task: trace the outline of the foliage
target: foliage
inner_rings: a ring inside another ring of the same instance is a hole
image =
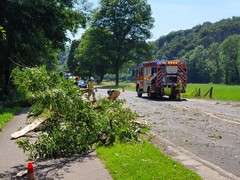
[[[224,41],[221,45],[222,49],[222,62],[224,71],[224,75],[225,83],[228,84],[239,84],[240,82],[240,35],[234,35],[230,36],[226,39]]]
[[[6,40],[7,38],[6,32],[2,26],[0,24],[0,32],[2,37],[0,39],[0,43],[2,40]]]
[[[142,143],[127,143],[129,144],[116,143],[112,146],[105,147],[101,147],[97,148],[97,153],[100,158],[105,162],[106,166],[114,179],[143,179],[141,180],[150,179],[187,179],[191,180],[196,179],[201,179],[201,177],[193,172],[189,170],[179,163],[174,161],[170,157],[166,156],[156,147],[147,141],[143,141]]]
[[[204,83],[208,82],[209,78],[209,74],[206,72],[208,67],[207,61],[207,56],[208,56],[207,52],[204,48],[203,46],[197,46],[194,50],[189,52],[190,53],[186,53],[185,58],[189,60],[188,63],[188,69],[187,67],[188,76],[187,76],[190,80],[193,79],[196,81],[194,82],[200,83],[200,82]]]
[[[210,79],[209,78],[210,82],[217,84],[215,83],[219,83],[223,82],[223,68],[221,64],[221,57],[220,52],[221,54],[221,48],[219,43],[214,43],[212,44],[211,44],[208,50],[208,55],[207,60],[208,68]]]
[[[40,114],[47,111],[49,115],[48,119],[41,129],[42,131],[35,142],[32,144],[28,138],[18,141],[19,146],[25,151],[29,152],[31,157],[36,158],[54,158],[68,156],[78,153],[85,153],[91,148],[92,144],[98,141],[109,144],[113,143],[117,139],[124,141],[137,139],[136,125],[131,121],[135,119],[135,115],[128,109],[123,108],[124,101],[116,101],[112,102],[107,99],[100,99],[94,104],[84,99],[84,95],[77,86],[75,86],[64,78],[55,73],[49,73],[46,71],[46,67],[37,67],[33,68],[25,68],[21,71],[18,67],[14,70],[12,75],[14,79],[14,83],[17,87],[19,91],[25,94],[28,100],[32,102],[31,113]]]
[[[18,107],[10,108],[6,108],[1,105],[0,106],[0,132],[7,123],[8,122],[13,118],[13,116],[20,112],[20,110],[23,108]]]
[[[79,40],[74,40],[71,45],[69,54],[68,55],[67,62],[67,66],[70,72],[76,75],[82,75],[80,74],[76,71],[78,64],[78,62],[76,58],[75,59],[76,50],[80,42]]]
[[[108,49],[108,59],[110,60],[112,68],[111,69],[112,73],[116,74],[116,86],[119,82],[119,72],[122,66],[127,62],[131,60],[136,49],[141,49],[146,45],[146,41],[150,36],[150,30],[153,26],[153,19],[151,16],[151,8],[146,0],[133,0],[129,1],[111,0],[100,0],[100,6],[95,12],[91,26],[92,27],[101,29],[102,32],[107,32],[108,38],[104,41],[106,45],[111,45]],[[145,54],[145,51],[141,50],[141,54]]]
[[[110,69],[111,65],[109,50],[110,48],[111,50],[112,43],[108,41],[110,36],[109,32],[105,30],[102,30],[98,28],[88,28],[90,29],[86,30],[81,39],[81,41],[75,53],[75,59],[77,59],[78,63],[76,67],[77,71],[81,73],[81,75],[86,76],[94,76],[95,74],[100,76],[100,78],[101,82],[103,78],[106,73]]]
[[[7,40],[0,43],[0,66],[2,67],[0,71],[0,89],[4,90],[4,94],[8,94],[11,83],[10,78],[11,69],[15,66],[33,67],[36,65],[46,65],[48,69],[54,69],[59,63],[59,58],[58,54],[60,49],[64,49],[65,42],[68,40],[66,36],[67,30],[74,32],[80,27],[84,27],[88,18],[85,12],[85,4],[80,4],[81,8],[81,11],[74,8],[76,1],[74,0],[40,0],[29,0],[25,1],[19,0],[10,1],[6,0],[1,0],[0,5],[0,24],[6,29]]]

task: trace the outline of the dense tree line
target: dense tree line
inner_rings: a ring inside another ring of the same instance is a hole
[[[206,22],[201,25],[197,25],[191,29],[172,32],[165,36],[160,37],[157,41],[154,42],[157,47],[154,53],[155,59],[178,59],[183,58],[188,61],[188,81],[194,83],[215,83],[238,84],[240,83],[239,77],[240,65],[240,17],[232,17],[234,18],[225,19],[215,23]]]
[[[15,66],[28,67],[33,67],[37,65],[46,65],[48,69],[54,69],[58,66],[59,60],[59,52],[65,48],[65,42],[68,40],[66,36],[66,31],[76,32],[79,27],[85,27],[87,19],[86,9],[87,5],[83,4],[76,5],[74,0],[0,0],[0,25],[1,29],[0,38],[0,87],[1,95],[3,94],[8,95],[10,91],[10,87],[11,83],[10,76],[12,70]],[[74,7],[82,7],[80,11]]]

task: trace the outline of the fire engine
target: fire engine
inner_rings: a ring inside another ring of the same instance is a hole
[[[186,60],[154,60],[156,61],[145,62],[139,65],[135,73],[136,81],[136,90],[138,97],[142,97],[142,93],[147,93],[148,97],[151,98],[167,96],[172,99],[180,100],[180,93],[184,93],[186,88],[187,82],[187,73]]]

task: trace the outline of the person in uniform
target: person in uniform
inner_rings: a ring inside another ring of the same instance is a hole
[[[96,101],[94,89],[94,78],[92,77],[91,76],[88,82],[88,97],[87,95],[88,100],[90,100],[90,96],[92,95],[94,103]]]
[[[178,91],[176,97],[177,100],[180,100],[180,97],[182,89],[182,82],[180,77],[178,77],[177,80],[177,85],[176,90]]]

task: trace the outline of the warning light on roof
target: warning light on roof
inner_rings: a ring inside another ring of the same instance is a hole
[[[179,63],[175,61],[169,61],[168,60],[167,65],[177,65]]]

